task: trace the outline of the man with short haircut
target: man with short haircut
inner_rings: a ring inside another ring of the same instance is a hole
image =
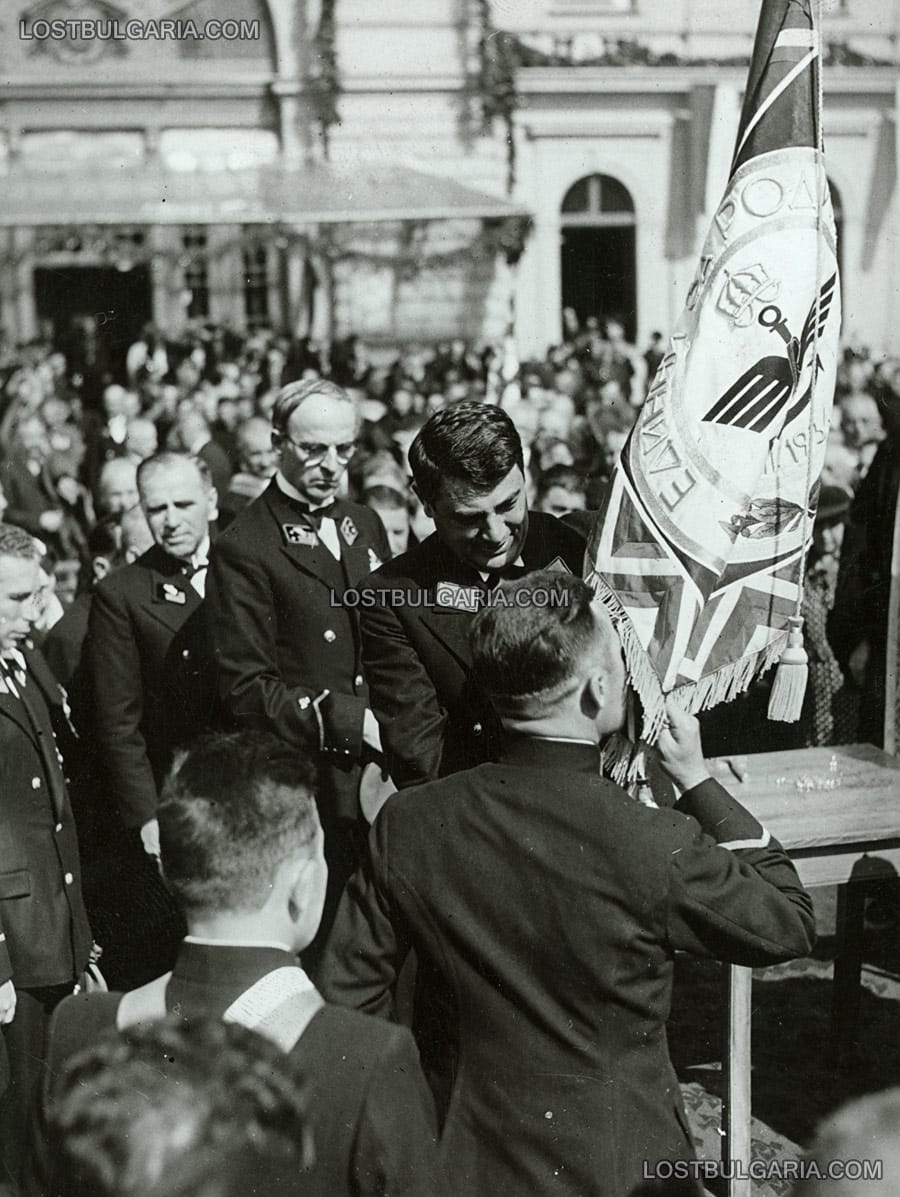
[[[670,700],[658,761],[682,793],[675,809],[648,808],[600,774],[600,745],[625,722],[626,680],[621,650],[609,616],[584,582],[568,575],[541,571],[501,584],[491,604],[471,624],[471,670],[503,720],[501,759],[392,796],[374,822],[368,859],[347,886],[319,974],[325,997],[375,1014],[389,1012],[392,986],[411,948],[419,960],[415,1024],[424,1063],[447,1114],[440,1147],[456,1195],[555,1193],[561,1197],[624,1197],[642,1180],[644,1165],[693,1159],[692,1141],[666,1042],[675,953],[680,950],[744,965],[766,965],[808,953],[815,937],[812,904],[786,854],[754,817],[711,779],[701,751],[698,723]]]
[[[98,584],[91,607],[88,636],[88,667],[92,685],[98,748],[107,773],[108,791],[115,795],[125,826],[139,831],[145,851],[158,856],[158,833],[155,818],[159,789],[177,748],[211,725],[215,701],[214,666],[203,599],[210,542],[210,522],[216,511],[216,493],[203,463],[186,455],[164,452],[140,463],[137,478],[141,504],[155,544],[141,556]]]
[[[538,482],[536,505],[537,509],[560,519],[573,512],[584,512],[586,508],[586,485],[584,476],[575,469],[564,465],[558,465],[550,468],[542,473]]]
[[[394,488],[386,485],[374,485],[364,491],[363,500],[366,506],[375,511],[386,531],[392,557],[397,557],[407,551],[410,535],[410,516],[408,499],[406,495]]]
[[[227,491],[222,502],[222,527],[230,522],[238,512],[263,493],[277,467],[277,456],[272,444],[272,428],[270,423],[261,417],[255,416],[238,425],[235,436],[240,469],[230,479]]]
[[[330,871],[329,900],[324,922],[328,924],[344,882],[355,867],[360,843],[358,794],[362,763],[380,750],[378,727],[371,710],[362,668],[357,612],[343,603],[344,592],[390,556],[380,519],[369,509],[336,495],[355,448],[359,421],[356,406],[346,391],[330,382],[314,379],[290,384],[280,391],[273,410],[273,437],[280,468],[260,498],[250,503],[219,537],[212,555],[208,603],[218,659],[220,696],[227,713],[239,728],[267,729],[299,751],[311,742],[325,755],[318,798]]]
[[[385,750],[385,765],[394,784],[402,789],[494,758],[499,726],[490,704],[472,676],[467,637],[471,621],[490,591],[503,578],[545,567],[581,575],[585,546],[582,537],[550,515],[528,511],[521,440],[509,416],[496,406],[464,401],[431,417],[409,451],[414,489],[437,531],[380,569],[362,585],[375,599],[360,606],[364,665]]]
[[[138,503],[138,497],[135,462],[127,457],[116,457],[108,460],[101,467],[96,490],[96,505],[97,513],[100,518],[119,517]]]
[[[8,1055],[9,1073],[5,1091],[0,1090],[0,1188],[17,1180],[27,1115],[44,1053],[47,1025],[55,1005],[72,989],[87,964],[92,937],[82,899],[79,848],[63,765],[56,738],[67,731],[63,693],[40,653],[32,648],[29,637],[38,613],[38,595],[41,584],[40,552],[33,538],[20,528],[0,523],[0,834],[0,1022],[3,1034],[0,1056]]]
[[[322,831],[315,804],[315,771],[311,756],[267,733],[242,733],[201,738],[171,772],[158,812],[163,870],[183,911],[189,932],[180,949],[172,972],[129,994],[83,996],[63,1004],[54,1023],[48,1077],[50,1083],[69,1054],[104,1026],[124,1028],[175,1012],[183,1018],[216,1017],[258,1030],[278,1045],[308,1086],[310,1120],[316,1159],[304,1192],[325,1197],[439,1196],[442,1189],[436,1166],[434,1110],[409,1031],[324,1002],[296,960],[314,938],[323,910],[327,876]]]
[[[145,417],[136,417],[128,421],[124,444],[125,453],[136,465],[157,452],[158,446],[158,434],[156,426],[153,421]]]

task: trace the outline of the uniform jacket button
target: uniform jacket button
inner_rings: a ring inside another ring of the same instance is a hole
[[[62,823],[57,823],[55,827],[55,829],[56,833],[60,833],[62,831],[62,827],[63,827]]]
[[[184,660],[190,659],[191,654],[189,649],[183,649],[181,655]]]
[[[65,885],[69,885],[73,884],[74,878],[72,872],[67,872],[64,876]]]
[[[33,791],[41,788],[41,781],[39,777],[33,777],[31,783]]]
[[[336,633],[330,629],[326,629],[323,634],[323,639],[328,643],[333,643],[336,639]]]
[[[354,685],[357,687],[361,687],[364,683],[364,679],[362,674],[358,674],[354,679]]]
[[[479,722],[475,722],[473,725],[472,730],[475,735],[481,735],[483,731],[483,725]]]

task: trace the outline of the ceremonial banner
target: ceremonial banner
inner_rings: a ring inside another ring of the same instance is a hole
[[[664,721],[664,694],[676,690],[689,710],[699,710],[735,696],[782,653],[789,616],[797,615],[806,545],[810,540],[833,397],[840,316],[834,225],[818,130],[819,43],[807,0],[763,0],[730,180],[709,231],[683,311],[614,475],[588,549],[588,579],[602,596],[617,625],[631,680],[643,706],[642,739],[654,743]],[[621,753],[615,773],[625,775]]]

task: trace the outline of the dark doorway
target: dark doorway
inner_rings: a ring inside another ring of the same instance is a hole
[[[564,227],[562,231],[561,274],[563,307],[573,307],[583,328],[587,317],[615,317],[623,323],[627,341],[634,342],[636,335],[635,227]]]
[[[125,357],[129,347],[139,336],[142,328],[152,319],[152,302],[149,267],[145,264],[137,264],[125,271],[112,266],[92,266],[38,267],[34,273],[34,293],[39,322],[51,324],[54,347],[68,354],[78,354],[77,342],[82,338],[79,328],[92,321],[96,329],[95,347],[91,350],[99,373],[123,382]]]

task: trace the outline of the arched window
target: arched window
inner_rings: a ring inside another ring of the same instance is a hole
[[[577,180],[567,191],[561,205],[561,287],[563,308],[573,308],[582,327],[588,319],[616,318],[623,323],[627,339],[634,341],[637,324],[636,297],[636,214],[633,200],[627,188],[619,180],[604,174],[593,174]]]

